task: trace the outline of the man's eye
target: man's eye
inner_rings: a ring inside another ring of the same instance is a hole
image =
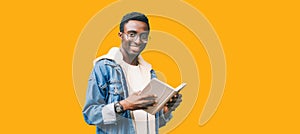
[[[145,39],[146,39],[148,38],[148,34],[142,34],[141,33],[140,38]]]
[[[129,33],[130,38],[131,37],[135,37],[137,35],[134,33]]]

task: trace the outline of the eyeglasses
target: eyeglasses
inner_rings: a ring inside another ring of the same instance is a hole
[[[134,41],[136,41],[138,38],[138,36],[143,43],[147,43],[149,38],[148,39],[149,33],[150,32],[145,32],[138,34],[134,32],[129,32],[128,34],[124,33],[124,35],[126,35],[127,40]]]

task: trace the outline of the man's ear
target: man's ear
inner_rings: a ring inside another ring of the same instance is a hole
[[[122,32],[119,32],[118,34],[119,38],[123,39],[122,38]]]

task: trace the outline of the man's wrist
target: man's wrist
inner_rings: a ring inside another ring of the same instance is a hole
[[[127,109],[127,101],[123,100],[122,100],[118,102],[121,104],[119,105],[122,105],[124,111],[128,110]]]

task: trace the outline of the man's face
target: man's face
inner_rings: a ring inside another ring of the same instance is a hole
[[[126,51],[127,56],[131,57],[133,56],[137,56],[142,52],[146,45],[147,44],[149,31],[148,30],[147,24],[141,21],[134,20],[130,20],[129,22],[124,25],[124,32],[120,32],[119,35],[121,37],[122,41],[121,50],[122,48],[125,53]]]

